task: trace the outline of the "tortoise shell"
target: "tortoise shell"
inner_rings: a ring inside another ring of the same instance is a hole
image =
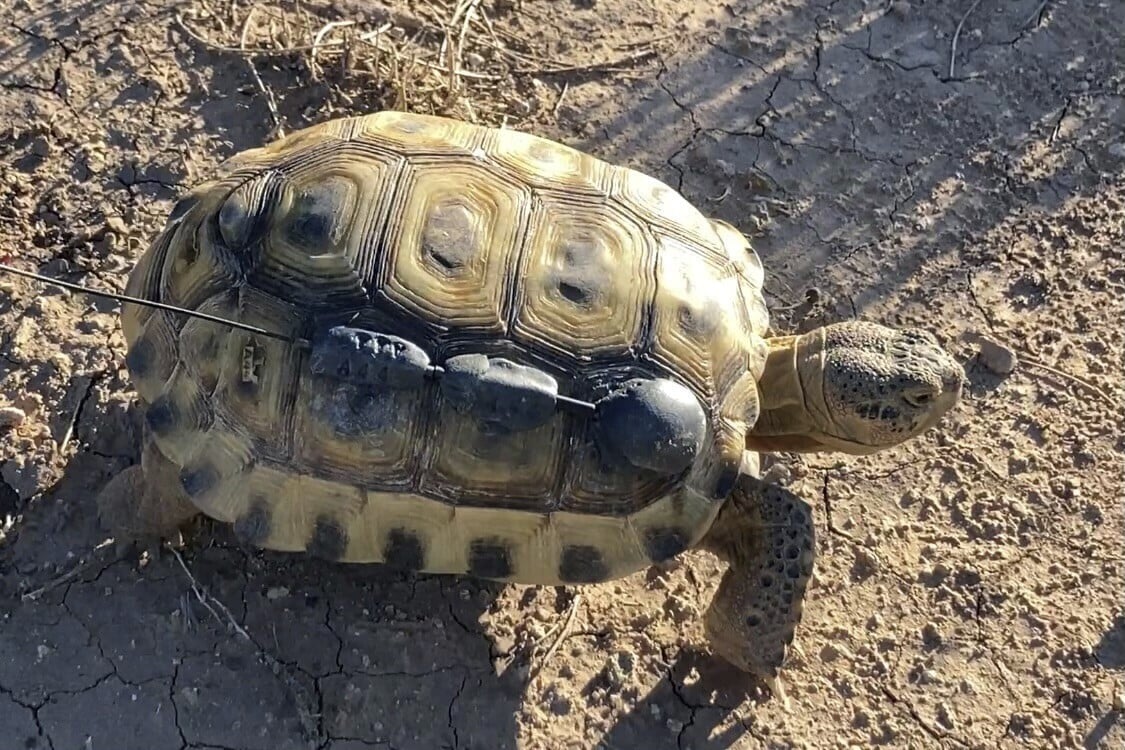
[[[185,194],[129,278],[127,293],[262,328],[292,341],[162,309],[125,304],[126,364],[147,417],[146,440],[179,471],[180,488],[203,513],[229,523],[247,544],[353,562],[380,562],[406,569],[545,584],[588,582],[621,576],[680,553],[700,540],[738,476],[747,431],[759,414],[756,382],[765,362],[767,320],[759,258],[733,226],[708,220],[665,183],[540,137],[435,117],[389,111],[323,123],[230,158],[209,181]]]

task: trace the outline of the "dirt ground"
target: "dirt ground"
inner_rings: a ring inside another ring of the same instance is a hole
[[[137,460],[137,432],[115,304],[8,276],[0,284],[0,745],[32,749],[581,748],[1125,747],[1125,512],[1123,508],[1125,365],[1125,17],[1119,0],[745,1],[691,5],[670,0],[477,0],[386,3],[324,0],[253,5],[191,0],[13,0],[0,15],[0,255],[56,277],[116,290],[178,195],[229,154],[325,118],[390,106],[448,113],[529,129],[661,177],[710,213],[750,233],[765,262],[776,327],[792,331],[851,316],[928,326],[964,360],[971,382],[963,404],[932,434],[878,457],[783,456],[795,489],[816,506],[818,566],[786,680],[790,709],[707,653],[700,618],[721,571],[713,557],[691,552],[675,567],[583,589],[553,590],[340,566],[240,548],[226,528],[211,526],[180,556],[119,551],[97,524],[93,495],[115,472]]]

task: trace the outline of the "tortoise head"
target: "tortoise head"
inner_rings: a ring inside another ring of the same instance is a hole
[[[782,451],[838,451],[851,454],[867,454],[897,445],[931,428],[959,401],[965,378],[964,368],[926,331],[915,328],[892,328],[868,322],[850,321],[823,326],[801,335],[772,337],[765,370],[759,382],[762,412],[747,440],[747,450]]]

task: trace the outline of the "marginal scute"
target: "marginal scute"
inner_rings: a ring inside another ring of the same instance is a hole
[[[505,579],[512,573],[512,559],[510,547],[500,538],[473,539],[469,546],[469,573],[480,578],[495,579]]]
[[[323,515],[317,518],[312,535],[307,547],[307,552],[312,556],[331,561],[338,561],[343,557],[348,545],[347,532],[334,517]]]
[[[413,533],[404,529],[397,528],[390,530],[387,536],[383,552],[384,563],[390,567],[402,570],[419,571],[425,567],[425,550],[422,541]]]
[[[189,497],[198,497],[214,489],[221,479],[217,469],[208,462],[201,462],[195,465],[189,464],[180,471],[180,482],[183,489]]]
[[[613,453],[621,456],[636,466],[662,474],[676,474],[690,467],[702,450],[707,434],[707,417],[696,396],[686,387],[672,380],[660,379],[631,379],[597,403],[597,416],[600,428],[600,442]]]
[[[233,523],[233,532],[238,540],[245,545],[260,546],[270,535],[270,517],[267,502],[264,498],[251,499],[247,512]]]
[[[573,544],[564,547],[560,559],[558,572],[560,580],[566,583],[597,583],[605,580],[609,571],[598,548],[592,545]]]
[[[160,396],[150,404],[145,413],[145,418],[148,428],[158,435],[166,434],[172,431],[177,425],[180,418],[180,412],[175,402],[168,393]]]
[[[645,548],[652,562],[664,562],[680,554],[686,550],[688,545],[688,537],[682,529],[676,528],[664,528],[658,527],[647,530],[644,536]]]
[[[151,372],[157,357],[156,349],[152,341],[141,337],[135,341],[126,354],[125,361],[126,366],[132,376],[145,379]]]

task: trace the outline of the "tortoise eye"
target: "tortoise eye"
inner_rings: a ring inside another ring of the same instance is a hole
[[[904,400],[911,405],[919,407],[929,404],[933,401],[934,395],[930,392],[904,393]]]

